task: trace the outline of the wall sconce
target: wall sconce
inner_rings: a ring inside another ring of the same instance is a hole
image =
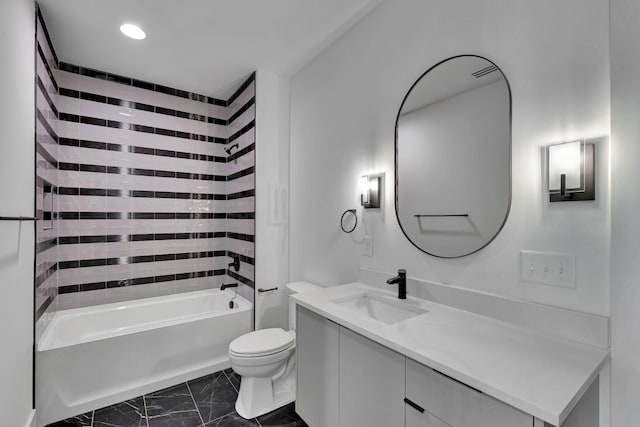
[[[549,145],[546,148],[546,170],[547,188],[551,202],[566,201],[578,201],[595,200],[594,143],[587,143],[583,140],[569,142]]]
[[[360,197],[361,205],[365,208],[380,208],[381,179],[381,175],[365,175],[360,178]]]

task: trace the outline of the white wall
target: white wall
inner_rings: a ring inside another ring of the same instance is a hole
[[[255,302],[256,318],[256,329],[275,327],[288,328],[287,293],[285,285],[288,281],[289,240],[288,236],[289,170],[289,79],[264,69],[258,69],[256,76],[256,236],[255,276],[256,298]],[[268,288],[278,287],[277,291],[262,293],[257,292],[258,288]]]
[[[638,425],[640,414],[640,336],[637,329],[640,322],[640,192],[637,187],[640,182],[640,120],[640,25],[640,3],[636,0],[611,0],[611,68],[612,90],[612,172],[611,291],[612,339],[612,427],[624,427]]]
[[[0,182],[0,215],[33,215],[34,197],[34,62],[35,16],[33,0],[12,0],[0,2],[0,25],[3,35],[0,39],[0,51],[2,55],[2,65],[0,73]],[[0,321],[0,341],[2,349],[0,353],[0,413],[2,417],[2,425],[19,427],[25,425],[31,415],[32,397],[33,288],[34,243],[33,222],[0,222]]]
[[[290,278],[332,285],[355,280],[359,266],[390,272],[406,267],[410,276],[601,314],[609,313],[609,219],[608,144],[598,146],[596,202],[548,204],[541,190],[540,147],[547,143],[609,135],[608,0],[480,0],[476,1],[446,0],[387,0],[295,76],[291,83],[291,137]],[[436,259],[417,250],[402,235],[394,213],[394,127],[397,110],[409,86],[429,67],[447,57],[466,53],[479,54],[493,61],[503,70],[511,85],[513,100],[513,197],[510,216],[501,234],[486,248],[475,255],[452,260]],[[576,254],[577,289],[564,289],[523,283],[520,279],[519,251],[523,249],[565,252]],[[363,173],[386,172],[384,206],[380,211],[362,214],[357,197],[358,177]],[[340,232],[339,219],[343,210],[358,206],[361,225],[351,236]],[[374,237],[374,257],[363,257],[361,241],[365,230]]]

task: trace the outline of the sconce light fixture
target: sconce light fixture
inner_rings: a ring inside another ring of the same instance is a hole
[[[361,205],[365,208],[380,208],[381,179],[381,174],[375,175],[365,175],[361,177],[360,184],[360,197]]]
[[[578,201],[595,200],[594,143],[586,143],[583,139],[569,142],[547,145],[546,150],[546,170],[547,188],[551,202],[566,201]]]

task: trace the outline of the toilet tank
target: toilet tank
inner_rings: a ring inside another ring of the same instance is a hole
[[[304,292],[308,291],[321,289],[322,287],[315,285],[311,283],[302,281],[294,282],[286,284],[287,291],[289,296],[296,293]],[[288,310],[289,312],[289,330],[295,330],[296,326],[296,304],[290,298],[288,302],[289,306]]]

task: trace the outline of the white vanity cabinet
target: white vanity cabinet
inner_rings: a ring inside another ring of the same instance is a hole
[[[533,423],[533,417],[439,373],[410,359],[406,359],[406,427],[531,427]]]
[[[453,380],[435,371],[304,308],[297,306],[297,389],[296,412],[312,427],[527,427],[532,427],[533,417]]]
[[[340,367],[339,390],[340,401],[339,416],[339,427],[368,426],[404,426],[404,404],[403,399],[405,391],[405,357],[348,329],[340,327]]]
[[[310,427],[338,427],[339,381],[339,358],[340,326],[308,310],[297,306],[297,314],[296,325],[297,388],[296,411]]]

